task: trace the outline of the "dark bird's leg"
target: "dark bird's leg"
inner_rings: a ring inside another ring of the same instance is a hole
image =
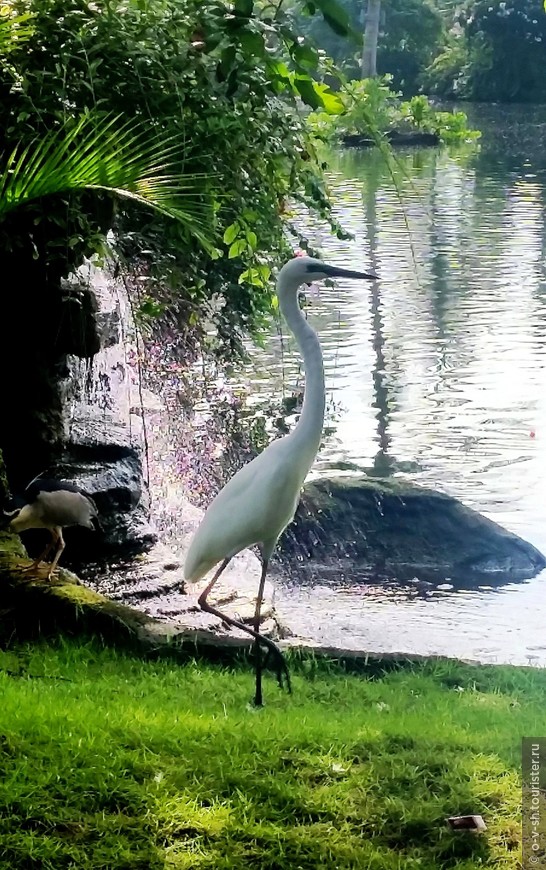
[[[57,538],[56,533],[51,529],[51,537],[48,543],[41,554],[31,565],[26,567],[21,570],[24,572],[29,572],[37,570],[42,562],[47,556],[52,548],[57,542]]]
[[[208,603],[207,598],[220,576],[227,566],[231,559],[224,559],[215,573],[211,581],[203,591],[199,597],[198,602],[202,610],[218,617],[225,623],[232,626],[240,629],[254,637],[256,641],[264,644],[277,662],[277,679],[280,687],[283,688],[283,676],[286,680],[287,688],[290,693],[291,691],[290,679],[288,669],[283,655],[274,642],[257,631],[239,621],[227,616],[219,610]],[[263,595],[263,586],[261,581],[260,586],[262,597]],[[265,584],[265,574],[263,579]]]
[[[50,566],[47,577],[48,580],[50,580],[55,570],[58,563],[60,557],[66,545],[63,538],[61,526],[54,529],[57,539],[57,551],[53,561]]]

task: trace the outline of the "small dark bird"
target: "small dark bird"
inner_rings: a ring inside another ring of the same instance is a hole
[[[4,508],[4,515],[11,518],[9,529],[19,534],[25,530],[44,528],[50,531],[51,539],[42,553],[25,571],[36,571],[47,556],[52,548],[56,548],[55,556],[49,567],[47,579],[51,579],[65,546],[62,532],[63,528],[78,525],[91,529],[100,528],[97,508],[91,497],[74,485],[50,479],[37,478],[30,483],[22,495],[15,496]]]

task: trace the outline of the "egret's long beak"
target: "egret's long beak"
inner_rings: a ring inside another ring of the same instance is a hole
[[[325,264],[321,268],[329,277],[338,278],[360,279],[373,280],[378,280],[378,276],[374,273],[360,272]]]

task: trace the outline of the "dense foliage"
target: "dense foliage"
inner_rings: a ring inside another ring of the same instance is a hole
[[[115,228],[122,253],[139,272],[143,311],[166,304],[194,329],[206,314],[213,317],[222,336],[233,346],[243,329],[254,327],[270,304],[266,283],[272,261],[289,252],[286,237],[288,203],[300,201],[327,217],[328,205],[305,122],[297,107],[304,101],[315,107],[336,99],[320,82],[320,55],[293,32],[281,9],[245,0],[189,0],[182,5],[172,0],[136,0],[83,4],[76,0],[26,0],[7,10],[25,17],[30,29],[25,40],[13,39],[3,54],[0,87],[0,151],[5,155],[72,123],[78,124],[86,111],[138,121],[147,127],[150,139],[182,142],[171,161],[174,174],[195,179],[186,201],[197,221],[193,225],[164,219],[136,203],[112,202],[112,198],[77,194],[35,202],[3,220],[1,246],[16,268],[34,259],[43,285],[54,285],[89,254],[100,248],[106,231]],[[340,28],[335,3],[322,1],[325,16]]]
[[[377,52],[378,74],[392,74],[394,87],[408,97],[423,92],[452,98],[491,101],[541,102],[546,100],[546,81],[543,74],[546,61],[546,17],[542,0],[382,0],[380,29]],[[320,18],[301,18],[300,25],[336,62],[348,77],[357,78],[360,73],[360,50],[327,28]],[[340,0],[354,29],[363,31],[366,0]]]
[[[546,85],[544,79],[544,71],[546,64],[546,18],[540,0],[481,0],[467,10],[463,21],[472,57],[467,86],[468,96],[477,99],[533,102],[546,99]]]
[[[546,60],[546,16],[541,0],[472,0],[455,13],[451,21],[455,28],[448,46],[434,61],[425,76],[425,86],[428,90],[442,95],[482,101],[521,102],[542,102],[546,100],[546,82],[544,75]]]
[[[380,35],[377,56],[378,74],[392,74],[394,88],[409,96],[419,92],[422,74],[444,47],[446,39],[446,22],[432,0],[383,0]],[[358,46],[352,45],[345,39],[328,28],[322,19],[314,17],[300,20],[302,30],[310,35],[335,61],[348,77],[357,78],[360,74],[361,51]],[[365,0],[340,0],[354,28],[363,31],[364,17]]]
[[[440,141],[449,143],[469,141],[479,137],[479,132],[468,128],[466,113],[459,111],[439,111],[432,106],[425,95],[416,95],[405,101],[401,99],[401,94],[392,89],[392,77],[388,75],[372,79],[357,80],[346,82],[338,94],[344,109],[342,116],[332,116],[323,111],[311,113],[308,121],[318,138],[335,143],[347,135],[360,134],[381,144],[385,133],[432,133],[437,135]]]
[[[329,205],[301,104],[317,110],[327,125],[329,113],[348,108],[334,93],[340,86],[330,63],[312,40],[332,54],[350,75],[356,72],[362,47],[349,31],[362,31],[363,4],[354,0],[290,0],[276,4],[251,0],[186,0],[121,0],[83,4],[76,0],[20,0],[0,11],[0,150],[5,159],[50,134],[68,135],[92,111],[98,131],[104,118],[141,124],[150,142],[178,142],[168,168],[174,178],[184,179],[184,221],[173,222],[136,203],[76,192],[35,202],[2,220],[0,245],[6,262],[16,270],[33,263],[26,282],[53,287],[87,255],[102,248],[106,231],[116,229],[119,255],[137,274],[142,313],[169,311],[195,335],[207,317],[214,320],[224,348],[236,348],[244,331],[257,327],[271,304],[268,281],[272,264],[290,252],[291,208],[299,202],[328,218]],[[480,0],[463,6],[432,0],[384,0],[378,59],[380,70],[392,74],[393,89],[412,95],[422,86],[431,92],[483,99],[541,99],[546,19],[539,0]],[[410,122],[424,107],[410,102],[400,112]],[[434,126],[427,106],[422,127]],[[322,83],[328,72],[333,91]],[[338,129],[351,127],[350,116]]]
[[[259,0],[186,0],[120,0],[83,4],[77,0],[21,0],[0,10],[0,148],[4,161],[4,181],[8,180],[7,160],[52,136],[68,139],[91,112],[97,136],[117,116],[123,124],[137,122],[150,154],[158,142],[176,143],[169,157],[170,178],[182,183],[185,220],[174,222],[136,202],[73,190],[60,197],[35,200],[2,219],[0,245],[5,263],[38,291],[53,287],[88,255],[102,248],[107,230],[116,230],[121,260],[136,272],[142,314],[167,311],[193,335],[203,333],[206,318],[213,319],[224,350],[239,347],[242,333],[259,325],[270,305],[269,278],[272,264],[290,253],[291,208],[300,203],[329,218],[329,206],[302,105],[308,104],[328,126],[328,114],[349,110],[338,130],[351,128],[356,104],[336,95],[340,82],[324,52],[312,45],[314,39],[344,65],[346,74],[356,72],[362,47],[350,32],[362,31],[362,4],[356,0],[290,0],[274,4]],[[539,0],[482,0],[463,5],[433,0],[384,0],[378,59],[380,70],[392,74],[393,88],[412,95],[421,87],[438,94],[487,99],[540,99],[544,89],[542,71],[546,41],[546,19]],[[408,100],[398,117],[425,129],[435,128],[429,107]],[[460,135],[462,118],[445,135]],[[322,83],[329,72],[332,90]],[[363,110],[370,113],[369,93]]]
[[[384,36],[378,48],[378,72],[393,74],[394,86],[406,96],[412,96],[420,89],[423,74],[443,47],[446,39],[445,25],[441,15],[432,3],[425,0],[385,0],[385,15]]]

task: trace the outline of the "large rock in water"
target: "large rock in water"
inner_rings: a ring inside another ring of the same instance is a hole
[[[356,572],[404,580],[417,579],[434,582],[450,581],[461,585],[481,583],[498,583],[531,578],[546,566],[546,559],[535,547],[450,496],[397,479],[380,480],[363,477],[341,477],[310,482],[305,488],[294,522],[281,538],[277,557],[283,567],[305,579],[314,580],[332,577],[349,581]]]

